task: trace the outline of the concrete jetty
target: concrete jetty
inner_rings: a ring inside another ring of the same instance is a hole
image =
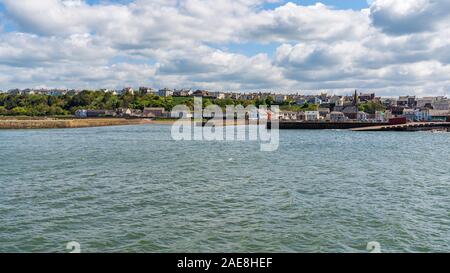
[[[351,122],[353,121],[345,122],[333,122],[317,121],[313,122],[303,121],[279,121],[279,129],[287,129],[310,130],[342,130],[358,128],[363,128],[377,126],[385,126],[390,125],[387,123],[360,122]],[[267,126],[270,130],[272,127],[271,122],[268,122]]]
[[[412,123],[403,124],[397,125],[385,125],[365,127],[360,128],[356,128],[350,129],[353,131],[365,132],[376,131],[428,131],[437,130],[441,131],[446,130],[450,132],[450,122],[414,122]]]

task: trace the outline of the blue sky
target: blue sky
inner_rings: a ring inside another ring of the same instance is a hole
[[[227,91],[274,90],[281,92],[304,90],[329,90],[334,93],[348,93],[352,90],[374,91],[383,96],[403,94],[430,95],[450,95],[450,39],[447,32],[450,27],[450,2],[426,0],[373,0],[370,8],[366,0],[321,0],[326,6],[315,5],[317,0],[296,0],[258,5],[262,0],[181,0],[182,8],[173,1],[139,0],[107,1],[89,0],[80,5],[74,0],[0,0],[0,90],[31,87],[88,88],[116,88],[145,85],[157,88],[197,88]],[[135,5],[114,5],[131,3]]]

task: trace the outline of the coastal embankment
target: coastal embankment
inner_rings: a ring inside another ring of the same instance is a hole
[[[135,119],[113,118],[80,119],[54,119],[50,118],[44,119],[28,119],[2,118],[0,121],[0,129],[48,129],[71,128],[100,127],[107,126],[135,125],[144,124],[151,124],[153,121],[146,119]]]
[[[387,123],[383,123],[361,122],[318,122],[290,121],[279,121],[279,129],[289,129],[312,130],[345,130],[349,129],[369,127],[385,125],[390,125]],[[272,123],[268,121],[268,129],[272,128]]]
[[[401,124],[397,125],[375,126],[359,128],[353,128],[352,131],[367,132],[391,131],[404,132],[428,131],[445,131],[450,132],[450,122],[411,122],[413,123]]]

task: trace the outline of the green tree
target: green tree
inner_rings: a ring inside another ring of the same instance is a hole
[[[17,107],[13,108],[10,112],[10,114],[17,116],[19,116],[28,115],[29,113],[27,109],[23,107]]]
[[[378,102],[370,101],[359,105],[359,110],[365,112],[369,114],[374,114],[378,111],[385,111],[387,108],[382,104]]]
[[[6,107],[2,106],[0,106],[0,115],[7,115],[8,113],[8,109],[7,111]]]

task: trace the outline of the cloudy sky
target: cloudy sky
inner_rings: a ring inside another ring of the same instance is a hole
[[[81,88],[121,88],[125,86],[143,86],[179,88],[201,88],[226,91],[245,90],[295,91],[308,90],[328,90],[334,93],[349,93],[356,88],[363,91],[372,90],[383,96],[405,94],[428,95],[450,95],[450,0],[323,0],[319,2],[311,0],[282,1],[278,0],[0,0],[0,89],[35,87]]]

